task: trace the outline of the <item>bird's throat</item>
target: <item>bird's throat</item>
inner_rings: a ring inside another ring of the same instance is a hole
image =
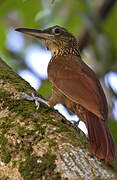
[[[80,52],[76,49],[70,48],[55,48],[51,49],[52,56],[65,56],[71,54],[78,56],[80,56]]]
[[[44,40],[44,43],[47,49],[51,51],[52,57],[57,56],[65,56],[71,54],[78,56],[80,56],[80,54],[79,50],[77,46],[75,46],[75,48],[72,46],[68,46],[64,44],[65,45],[61,44],[61,45],[56,44],[56,42],[53,43],[52,41]]]

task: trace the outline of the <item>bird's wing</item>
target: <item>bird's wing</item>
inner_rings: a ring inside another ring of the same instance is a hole
[[[49,63],[48,70],[48,74],[50,82],[60,91],[69,98],[73,101],[81,105],[85,108],[91,112],[104,119],[107,118],[108,108],[106,99],[102,88],[99,81],[96,76],[94,72],[82,61],[80,57],[68,55],[69,56],[58,57],[54,59]]]

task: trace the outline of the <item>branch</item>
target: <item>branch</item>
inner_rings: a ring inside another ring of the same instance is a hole
[[[117,177],[115,173],[107,166],[102,162],[98,160],[95,156],[92,158],[88,151],[88,141],[86,137],[83,132],[68,121],[65,118],[52,108],[48,107],[41,103],[39,110],[36,110],[34,103],[26,100],[20,99],[16,99],[13,97],[23,91],[29,94],[33,92],[36,96],[37,93],[29,84],[20,77],[9,67],[0,59],[0,179],[8,179],[12,180],[19,179],[17,180],[48,179],[66,179],[64,178],[73,179],[83,179],[81,178],[90,179],[96,178],[105,179],[116,179]]]
[[[99,7],[99,9],[94,10],[93,14],[92,15],[92,23],[97,24],[101,23],[102,21],[103,20],[108,16],[113,6],[115,5],[116,1],[117,0],[107,0],[106,2],[105,0],[101,7]],[[86,27],[79,36],[79,46],[81,52],[85,47],[86,47],[88,42],[90,38],[90,30]]]

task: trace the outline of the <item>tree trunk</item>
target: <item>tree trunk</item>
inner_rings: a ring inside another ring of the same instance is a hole
[[[109,167],[95,157],[91,156],[88,151],[88,141],[86,137],[83,132],[72,124],[56,111],[52,108],[48,107],[44,104],[40,104],[40,107],[37,111],[34,102],[29,101],[22,99],[16,99],[15,96],[21,92],[24,92],[28,94],[35,93],[33,94],[37,95],[37,93],[29,84],[20,77],[9,67],[0,59],[0,179],[7,180],[5,179],[14,180],[52,180],[67,179],[71,180],[76,179],[92,179],[96,178],[103,179],[117,179],[117,177],[110,167]]]

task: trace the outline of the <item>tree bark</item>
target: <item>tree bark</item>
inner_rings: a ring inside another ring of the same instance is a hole
[[[104,162],[99,161],[95,156],[91,156],[88,150],[88,139],[81,130],[72,124],[56,111],[52,108],[48,107],[44,104],[40,104],[40,107],[37,111],[34,102],[29,101],[22,99],[16,99],[15,96],[22,92],[29,94],[33,93],[36,95],[38,95],[36,91],[25,81],[20,77],[9,67],[0,59],[0,179],[19,180],[52,180],[67,179],[71,180],[76,179],[93,179],[97,178],[102,179],[117,179],[116,173],[111,169],[113,168],[104,164]]]

